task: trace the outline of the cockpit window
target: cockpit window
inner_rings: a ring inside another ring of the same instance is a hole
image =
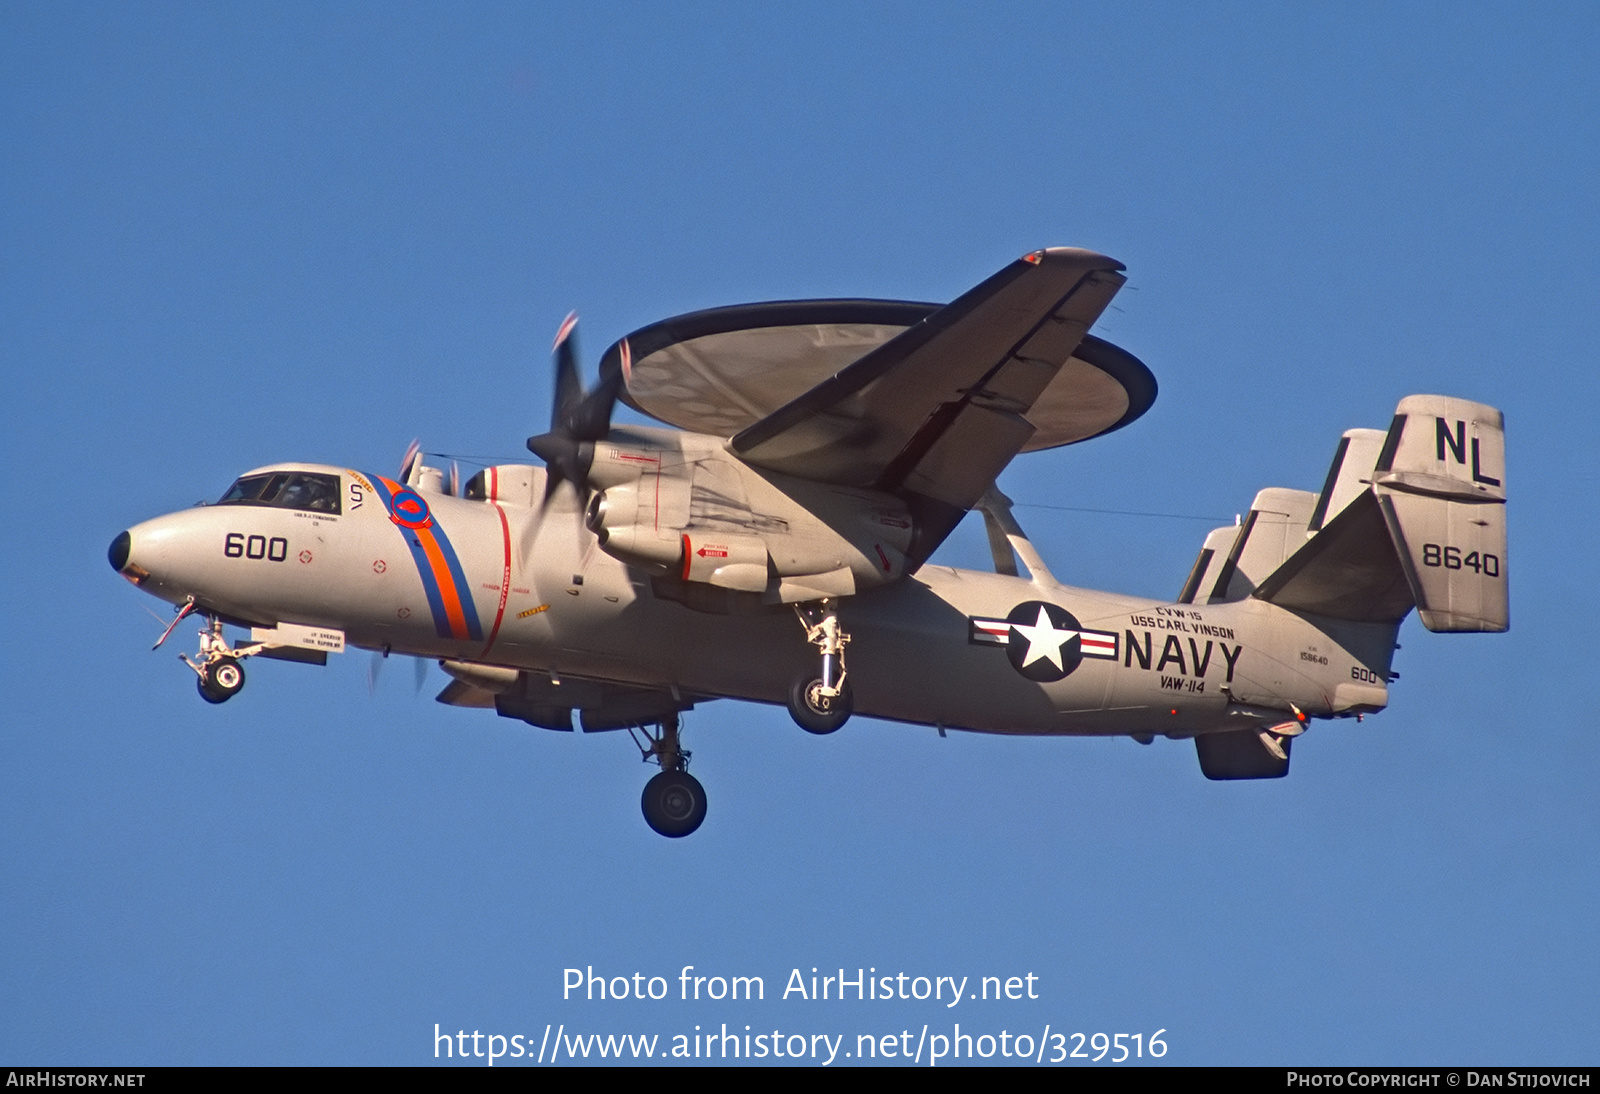
[[[243,477],[236,481],[217,503],[223,505],[251,505],[312,511],[339,515],[341,510],[339,477],[335,475],[292,472],[276,472]]]

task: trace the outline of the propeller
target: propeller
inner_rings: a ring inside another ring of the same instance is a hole
[[[420,439],[413,439],[402,458],[398,480],[408,486],[417,487],[422,480],[423,473],[428,470],[422,463],[424,454],[420,447]],[[461,496],[460,470],[458,461],[452,459],[448,479],[441,479],[438,489],[446,495],[457,497]]]
[[[612,412],[626,378],[624,371],[605,378],[591,391],[584,391],[577,361],[577,314],[567,315],[559,330],[553,348],[555,378],[550,431],[527,439],[527,447],[547,465],[547,475],[541,513],[561,483],[570,483],[577,494],[581,514],[592,491],[588,479],[594,456],[594,443],[609,435]],[[623,355],[625,362],[628,356],[624,345]]]
[[[399,481],[410,486],[410,477],[419,464],[421,458],[420,439],[414,438],[407,448],[402,460],[399,475]]]
[[[368,666],[367,679],[369,694],[374,694],[385,661],[389,656],[389,650],[373,650]],[[415,693],[420,695],[429,671],[429,658],[407,655],[413,661],[414,667]]]

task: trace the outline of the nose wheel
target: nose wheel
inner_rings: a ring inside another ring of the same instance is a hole
[[[680,746],[680,718],[674,713],[665,718],[654,730],[642,728],[643,741],[637,733],[633,736],[645,761],[658,763],[662,770],[647,782],[641,798],[642,812],[649,827],[660,835],[670,838],[680,838],[695,832],[703,821],[707,811],[707,798],[702,784],[685,770],[691,754]]]
[[[244,687],[245,675],[242,667],[236,658],[224,655],[211,662],[202,664],[199,670],[198,690],[203,699],[214,704],[220,704],[234,695]]]

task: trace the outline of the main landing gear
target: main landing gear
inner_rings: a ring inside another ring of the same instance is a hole
[[[703,787],[686,769],[691,754],[680,746],[680,717],[676,713],[666,716],[655,730],[643,729],[643,743],[635,733],[634,739],[646,762],[655,761],[662,770],[649,780],[642,794],[641,805],[647,824],[658,834],[671,838],[687,836],[699,828],[706,815],[707,801]]]
[[[795,610],[806,633],[807,641],[819,648],[820,664],[817,670],[803,673],[791,683],[787,705],[792,717],[800,727],[814,734],[832,733],[844,725],[853,712],[853,697],[847,677],[843,652],[851,637],[839,626],[836,600],[829,598],[816,603],[796,604]]]

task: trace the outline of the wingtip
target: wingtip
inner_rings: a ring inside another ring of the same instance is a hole
[[[1066,264],[1088,268],[1107,269],[1122,272],[1127,269],[1124,264],[1106,255],[1088,249],[1071,247],[1053,247],[1034,251],[1022,257],[1022,261],[1035,265],[1042,265],[1047,259],[1054,264]]]

